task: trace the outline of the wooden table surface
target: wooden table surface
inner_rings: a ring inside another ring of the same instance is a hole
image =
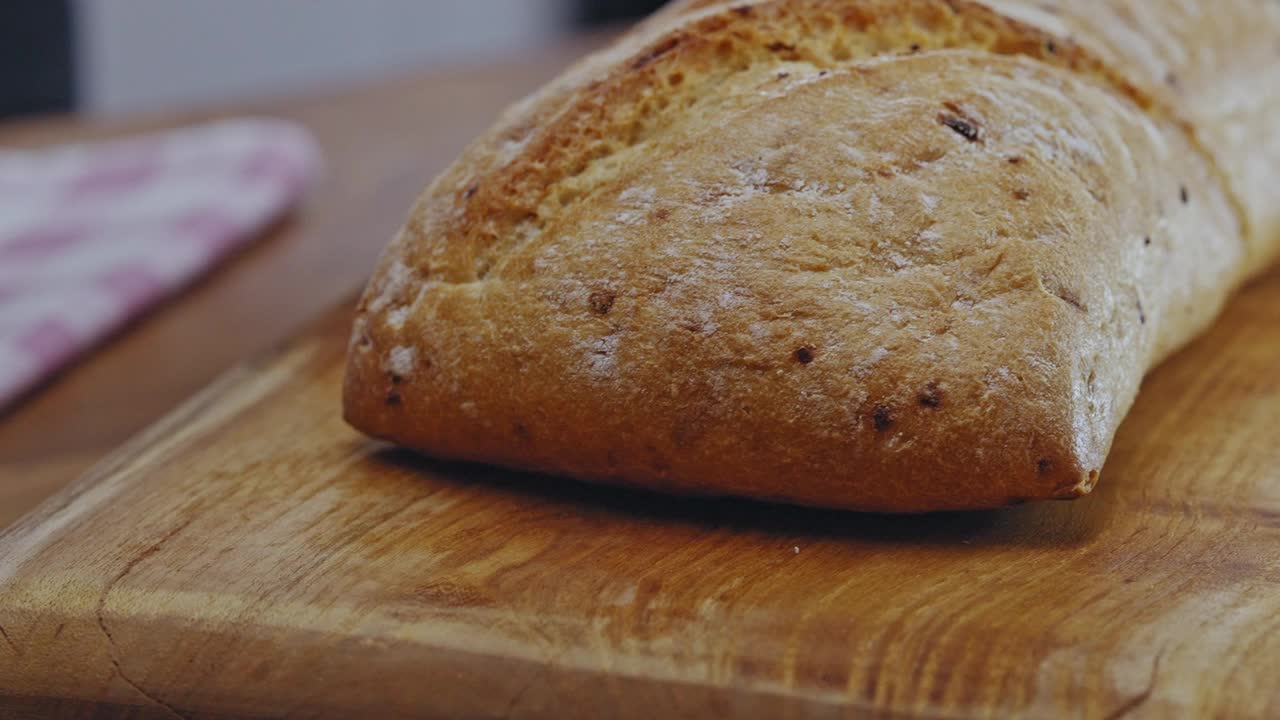
[[[112,122],[53,119],[0,124],[0,146],[31,147],[109,137],[241,114],[263,114],[293,119],[313,131],[326,156],[326,176],[304,208],[202,282],[126,330],[0,419],[0,529],[12,522],[235,363],[258,354],[298,331],[310,320],[358,290],[378,254],[401,223],[416,195],[504,106],[556,74],[561,68],[605,39],[601,36],[571,39],[532,55],[494,64],[424,72],[314,98]]]

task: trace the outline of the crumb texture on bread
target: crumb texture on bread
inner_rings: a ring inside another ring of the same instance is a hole
[[[359,306],[344,394],[347,418],[360,430],[439,455],[683,491],[748,495],[812,504],[896,511],[981,507],[1088,492],[1145,371],[1210,323],[1232,289],[1275,254],[1274,212],[1250,186],[1226,180],[1276,172],[1276,130],[1250,155],[1224,126],[1262,128],[1249,108],[1270,107],[1280,92],[1250,106],[1203,101],[1216,90],[1204,66],[1235,61],[1181,57],[1194,17],[1173,12],[1151,29],[1136,2],[1082,3],[1144,34],[1151,48],[1131,47],[1092,14],[1068,4],[939,0],[768,0],[732,2],[675,3],[510,112],[427,190],[381,262]],[[1235,19],[1253,0],[1235,0],[1222,10]],[[1163,78],[1178,61],[1178,83]]]

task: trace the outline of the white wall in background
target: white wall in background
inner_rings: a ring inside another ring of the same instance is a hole
[[[516,52],[550,39],[561,29],[565,16],[563,0],[77,0],[79,90],[83,108],[89,112],[116,113],[197,106],[237,99],[300,93],[433,62],[477,60]]]

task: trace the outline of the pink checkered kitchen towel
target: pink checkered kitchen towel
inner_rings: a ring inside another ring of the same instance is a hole
[[[153,304],[186,285],[295,204],[319,168],[319,153],[309,135],[297,126],[278,120],[226,121],[131,139],[34,151],[0,151],[0,410]]]

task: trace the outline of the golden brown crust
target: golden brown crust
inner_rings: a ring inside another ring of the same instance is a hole
[[[1159,104],[1185,120],[1195,142],[1216,167],[1219,181],[1227,188],[1244,223],[1243,233],[1249,246],[1248,274],[1253,274],[1270,263],[1280,251],[1280,203],[1275,203],[1273,186],[1280,156],[1280,125],[1273,121],[1280,111],[1280,4],[1272,0],[1230,0],[1210,2],[1155,2],[1145,0],[985,0],[993,7],[1059,34],[1070,36],[1109,67],[1124,68],[1132,81]]]
[[[766,0],[747,4],[688,2],[669,9],[509,113],[429,189],[384,258],[360,306],[345,388],[346,416],[360,430],[441,455],[683,491],[750,495],[804,503],[896,511],[978,507],[1088,492],[1145,370],[1212,320],[1228,292],[1250,271],[1253,254],[1218,167],[1160,92],[1127,80],[1071,40],[963,0]]]

